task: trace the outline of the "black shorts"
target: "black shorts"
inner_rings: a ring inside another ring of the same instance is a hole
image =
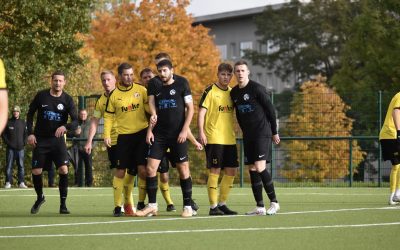
[[[110,163],[110,169],[117,168],[117,145],[112,145],[111,147],[107,147],[108,158]]]
[[[176,138],[172,139],[168,139],[160,137],[155,135],[155,138],[153,143],[150,147],[149,145],[148,157],[153,159],[162,160],[163,158],[167,153],[167,149],[169,148],[170,150],[170,155],[169,160],[174,163],[178,163],[187,162],[189,158],[188,157],[188,149],[187,140],[183,143],[178,143]]]
[[[116,169],[127,169],[128,173],[132,175],[137,175],[137,165],[146,165],[146,159],[147,145],[145,140],[146,136],[147,129],[145,129],[133,134],[122,134],[118,135],[117,144],[117,160],[118,158]]]
[[[54,162],[57,169],[62,166],[65,165],[69,166],[69,162],[67,153],[67,149],[64,137],[36,137],[37,142],[36,146],[33,151],[32,162],[32,169],[42,168],[46,167],[46,162]]]
[[[208,169],[213,168],[219,168],[223,169],[226,167],[239,167],[238,161],[238,157],[236,145],[231,145],[211,144],[207,144],[205,147],[207,166]]]
[[[266,160],[267,164],[268,163],[272,160],[271,159],[272,138],[268,137],[270,138],[259,138],[252,140],[248,140],[244,139],[243,141],[244,149],[244,159],[245,165],[252,165],[257,161]]]
[[[384,139],[380,140],[382,152],[383,161],[390,160],[392,165],[396,165],[400,164],[400,146],[395,139]]]

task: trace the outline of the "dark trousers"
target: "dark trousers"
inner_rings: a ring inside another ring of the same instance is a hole
[[[92,186],[93,182],[92,163],[92,158],[91,154],[87,154],[84,150],[79,150],[79,156],[78,165],[77,176],[78,186],[82,187],[85,180],[85,186],[90,187]],[[84,169],[85,171],[82,170]],[[85,175],[85,179],[84,178]]]
[[[5,175],[6,173],[6,182],[10,182],[10,184],[13,184],[13,165],[14,161],[16,161],[18,168],[18,184],[24,182],[24,149],[20,150],[18,150],[12,149],[8,147],[7,149],[6,162]]]

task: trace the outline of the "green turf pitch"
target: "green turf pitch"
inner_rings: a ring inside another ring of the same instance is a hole
[[[400,249],[400,206],[391,207],[387,206],[388,188],[277,188],[277,195],[282,210],[275,216],[245,216],[244,213],[255,206],[250,188],[233,188],[227,205],[232,209],[238,211],[241,215],[213,217],[208,216],[208,200],[206,187],[194,187],[193,197],[200,206],[198,217],[181,219],[180,214],[182,205],[180,189],[173,186],[171,193],[178,212],[165,212],[166,205],[162,197],[158,196],[160,216],[147,218],[128,217],[112,218],[113,201],[112,188],[70,188],[67,204],[72,214],[68,215],[58,215],[59,202],[58,189],[45,189],[46,201],[37,215],[30,215],[30,209],[36,197],[33,189],[0,189],[0,249],[135,249],[311,249]],[[137,188],[133,199],[137,200]]]

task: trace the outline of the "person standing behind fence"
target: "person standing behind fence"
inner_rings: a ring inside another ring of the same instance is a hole
[[[209,215],[235,215],[238,213],[229,209],[226,204],[230,190],[231,190],[238,167],[238,159],[233,118],[234,120],[233,111],[234,113],[233,103],[230,97],[231,88],[229,86],[232,76],[233,68],[230,64],[222,63],[218,67],[217,82],[206,88],[200,100],[199,107],[198,119],[199,137],[201,142],[205,147],[207,163],[207,167],[209,170],[207,185],[210,207]],[[225,172],[220,184],[219,202],[218,200],[218,181],[220,174],[222,168]]]
[[[124,185],[124,178],[128,178],[127,185],[133,189],[134,176],[137,174],[137,167],[146,165],[146,154],[148,148],[145,141],[148,124],[148,120],[146,116],[146,110],[148,110],[148,103],[147,90],[142,86],[133,82],[134,75],[132,66],[127,63],[121,63],[118,68],[118,73],[121,81],[117,88],[110,97],[106,107],[104,127],[104,141],[107,146],[111,148],[111,129],[115,120],[117,123],[117,131],[118,135],[117,144],[117,159],[119,163],[113,179],[114,197],[114,216],[121,216],[122,196]],[[136,215],[131,191],[129,201],[124,204],[125,215]]]
[[[389,205],[396,205],[400,203],[400,91],[392,99],[389,105],[385,119],[379,135],[379,139],[381,144],[382,152],[383,159],[391,161],[392,167],[390,175],[390,188]]]
[[[92,157],[91,153],[87,153],[85,149],[86,140],[79,140],[78,143],[78,186],[81,187],[85,184],[86,187],[91,187],[93,183],[92,161]],[[90,124],[87,118],[88,116],[86,109],[81,109],[78,114],[79,120],[79,124],[81,131],[78,137],[81,139],[85,139],[88,138],[90,126]],[[83,167],[84,164],[84,169]]]
[[[1,134],[7,122],[8,116],[8,96],[7,87],[5,79],[6,76],[3,62],[0,58],[0,132]]]
[[[66,202],[68,191],[68,166],[69,164],[64,134],[69,130],[75,130],[78,124],[77,114],[72,97],[63,90],[66,83],[66,79],[65,74],[61,71],[55,71],[51,77],[51,88],[44,90],[38,92],[29,106],[29,110],[27,116],[27,127],[29,136],[27,140],[28,144],[34,147],[32,159],[32,177],[37,199],[31,209],[31,214],[37,214],[41,206],[45,201],[45,197],[43,194],[43,189],[42,172],[47,160],[52,160],[58,170],[59,176],[60,208],[59,210],[60,214],[68,214],[71,212],[67,209]],[[33,120],[35,112],[37,112],[35,127],[33,131]],[[69,115],[72,121],[67,124]]]
[[[11,188],[13,181],[13,173],[12,168],[15,159],[18,167],[18,186],[21,188],[27,188],[24,181],[25,170],[24,167],[24,147],[26,143],[27,135],[26,122],[22,119],[20,119],[20,114],[21,110],[19,106],[14,106],[13,111],[13,115],[11,119],[9,119],[6,127],[2,135],[3,139],[7,146],[6,165],[6,179],[5,188]]]
[[[271,162],[271,150],[272,142],[278,144],[280,140],[277,130],[277,125],[275,111],[265,88],[260,84],[249,79],[250,72],[246,61],[240,60],[234,64],[234,73],[238,83],[231,91],[231,95],[236,111],[236,116],[239,124],[243,132],[243,137],[245,164],[249,166],[249,170],[253,193],[256,203],[256,208],[246,213],[248,215],[271,215],[279,211],[280,206],[276,198],[272,177],[266,168],[266,163]],[[270,201],[270,207],[266,210],[264,204],[262,190],[263,186]]]

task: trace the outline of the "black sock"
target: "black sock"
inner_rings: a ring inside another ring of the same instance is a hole
[[[184,206],[191,206],[192,192],[192,180],[190,176],[189,178],[185,179],[180,179],[180,184],[182,192],[183,198],[183,202]]]
[[[276,196],[273,183],[272,178],[269,172],[266,169],[260,173],[259,174],[263,183],[264,188],[270,201],[273,202],[277,202]]]
[[[258,207],[264,207],[264,205],[262,193],[262,181],[260,176],[258,172],[254,171],[249,171],[253,194]]]
[[[158,180],[157,176],[153,177],[146,177],[146,188],[148,196],[148,199],[149,203],[156,203],[156,198],[158,186]]]
[[[68,191],[68,174],[59,174],[59,185],[60,201],[60,205],[62,206],[66,206],[66,202]]]
[[[41,199],[43,196],[43,187],[42,174],[37,175],[33,175],[32,173],[32,178],[34,186],[35,191],[37,195],[37,199]]]

